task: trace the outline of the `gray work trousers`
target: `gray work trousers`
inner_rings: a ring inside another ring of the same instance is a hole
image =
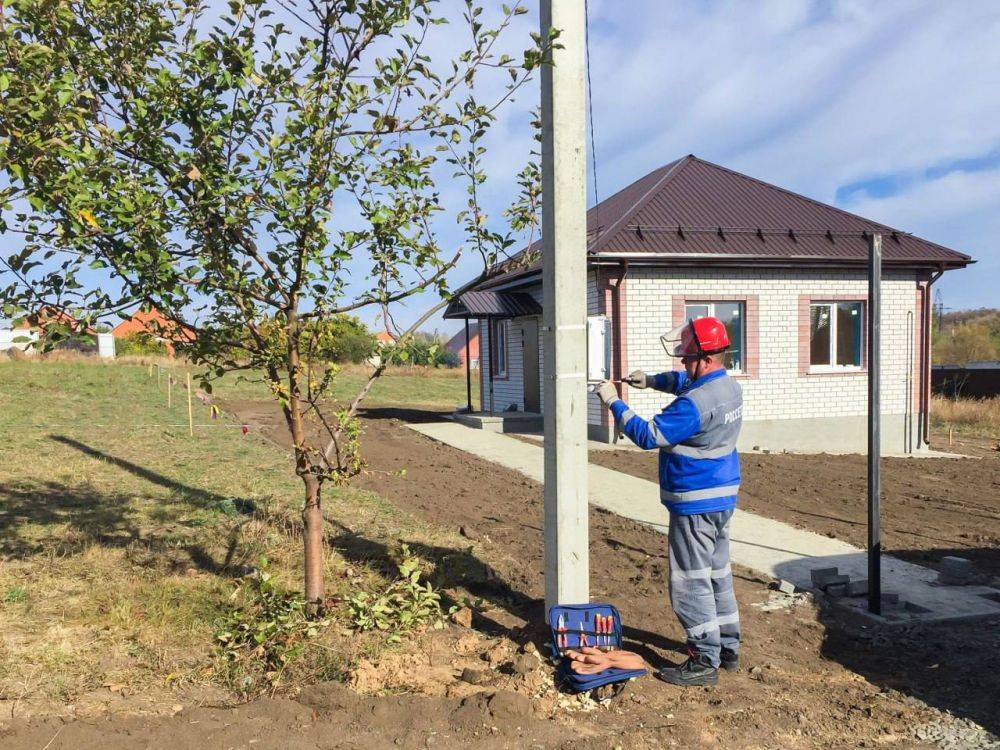
[[[670,580],[669,586],[671,605],[686,633],[689,650],[705,657],[717,668],[720,663],[720,650],[722,646],[738,653],[740,640],[739,619],[729,558],[729,525],[733,510],[685,516],[671,514],[668,537]]]

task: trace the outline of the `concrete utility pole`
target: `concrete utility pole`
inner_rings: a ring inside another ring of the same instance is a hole
[[[544,40],[552,28],[560,30],[552,65],[543,65],[541,73],[542,108],[543,254],[544,420],[545,479],[544,490],[545,585],[546,606],[589,602],[589,546],[587,476],[586,308],[585,9],[582,0],[541,0],[541,33]]]

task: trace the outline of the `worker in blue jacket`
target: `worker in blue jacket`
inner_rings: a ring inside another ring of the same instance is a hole
[[[677,397],[649,421],[637,415],[619,398],[615,386],[607,380],[598,387],[598,395],[610,409],[619,429],[642,449],[659,449],[659,478],[661,499],[671,515],[668,536],[671,604],[686,633],[689,657],[683,664],[659,669],[658,677],[679,686],[716,685],[719,667],[734,671],[739,667],[740,628],[729,558],[729,524],[736,505],[740,473],[736,444],[742,424],[742,392],[739,384],[727,374],[723,356],[730,344],[725,325],[715,318],[701,318],[687,322],[660,338],[669,356],[680,357],[685,370],[651,375],[635,370],[627,380],[632,387],[657,389]]]

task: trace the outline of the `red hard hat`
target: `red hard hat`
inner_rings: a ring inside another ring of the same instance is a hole
[[[677,357],[697,356],[718,353],[728,348],[730,344],[728,333],[724,324],[714,317],[705,317],[687,321],[660,338],[669,355]]]

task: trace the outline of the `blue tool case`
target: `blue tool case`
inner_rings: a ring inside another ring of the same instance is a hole
[[[566,689],[572,692],[586,692],[608,684],[619,683],[622,689],[626,681],[647,674],[645,669],[631,670],[612,668],[593,674],[579,674],[571,670],[572,660],[565,656],[565,650],[589,646],[610,650],[620,650],[622,646],[622,627],[620,613],[612,604],[595,604],[555,605],[549,610],[548,619],[551,635],[550,647],[554,657],[558,661],[557,678]]]

